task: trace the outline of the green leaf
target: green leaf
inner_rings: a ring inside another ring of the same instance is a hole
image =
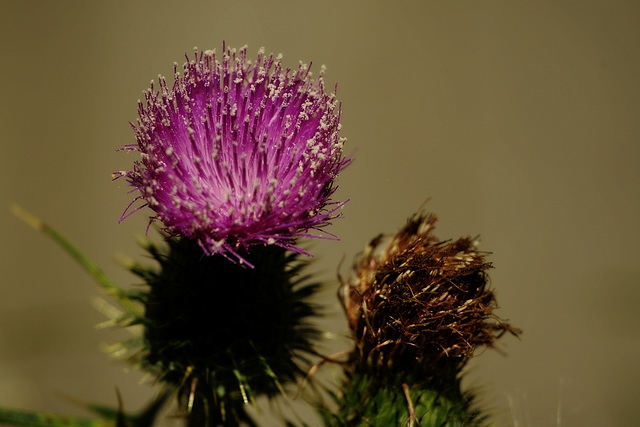
[[[41,413],[21,410],[0,408],[0,424],[35,427],[114,427],[114,423],[109,421],[66,416],[52,413]]]
[[[140,307],[131,301],[127,292],[118,287],[96,264],[85,255],[74,245],[60,233],[56,230],[50,227],[44,222],[16,204],[11,204],[11,210],[16,216],[35,229],[45,234],[55,242],[74,259],[78,262],[83,269],[96,280],[101,287],[110,295],[116,298],[123,308],[138,317],[143,317]]]

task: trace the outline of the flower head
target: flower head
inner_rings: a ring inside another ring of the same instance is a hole
[[[340,203],[330,201],[336,176],[350,162],[342,153],[344,139],[339,136],[340,107],[334,93],[325,94],[322,74],[314,81],[308,67],[301,64],[296,71],[283,69],[280,58],[260,52],[254,65],[247,59],[246,48],[235,51],[224,47],[221,56],[213,51],[196,52],[193,59],[187,58],[182,75],[174,65],[175,78],[172,88],[159,76],[159,92],[152,86],[145,94],[145,101],[139,103],[139,119],[134,128],[138,144],[126,147],[142,154],[131,172],[120,172],[139,193],[133,202],[142,198],[145,203],[136,209],[128,208],[122,218],[146,205],[156,212],[151,220],[160,220],[168,233],[196,240],[208,255],[218,253],[243,262],[240,252],[253,245],[274,244],[298,252],[304,252],[294,244],[298,237],[318,237],[308,230],[319,230],[335,218]]]
[[[479,346],[492,346],[496,338],[508,331],[517,335],[518,331],[496,317],[492,312],[496,305],[494,293],[487,288],[486,270],[492,267],[483,254],[476,250],[472,238],[462,238],[452,242],[440,241],[431,234],[436,222],[436,216],[417,214],[392,238],[385,250],[380,248],[382,236],[375,238],[367,247],[356,265],[354,274],[343,286],[343,302],[350,326],[355,336],[359,360],[372,365],[377,370],[385,370],[388,366],[413,372],[420,372],[425,379],[432,378],[435,372],[456,372]]]

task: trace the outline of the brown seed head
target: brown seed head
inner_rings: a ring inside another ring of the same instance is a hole
[[[397,368],[415,371],[418,366],[427,372],[437,367],[460,366],[470,357],[478,346],[492,346],[495,340],[507,331],[516,334],[520,333],[491,313],[496,308],[495,295],[487,287],[487,271],[492,265],[485,260],[485,254],[477,251],[473,239],[467,237],[452,241],[440,241],[431,234],[436,222],[436,216],[418,213],[391,239],[388,247],[381,249],[382,235],[375,238],[368,244],[354,267],[354,272],[341,288],[344,307],[350,327],[355,335],[358,351],[355,357],[366,363],[371,363],[377,369],[384,369],[392,364]]]

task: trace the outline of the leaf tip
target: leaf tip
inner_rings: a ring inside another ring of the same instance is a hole
[[[21,207],[21,206],[14,202],[10,203],[10,209],[15,216],[22,220],[30,226],[35,229],[39,231],[44,231],[46,227],[45,223],[41,220],[32,214]]]

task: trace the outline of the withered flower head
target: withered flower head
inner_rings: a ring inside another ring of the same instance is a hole
[[[461,238],[455,241],[439,241],[432,233],[436,220],[436,216],[418,213],[392,239],[386,248],[381,248],[382,234],[372,240],[356,263],[354,274],[342,285],[342,297],[349,324],[354,334],[358,350],[355,356],[361,362],[373,365],[374,369],[385,369],[392,365],[394,369],[433,372],[434,368],[461,367],[478,346],[492,346],[495,340],[507,331],[517,334],[519,332],[492,314],[496,304],[494,293],[488,289],[486,271],[492,266],[485,258],[485,254],[477,251],[472,238]]]

